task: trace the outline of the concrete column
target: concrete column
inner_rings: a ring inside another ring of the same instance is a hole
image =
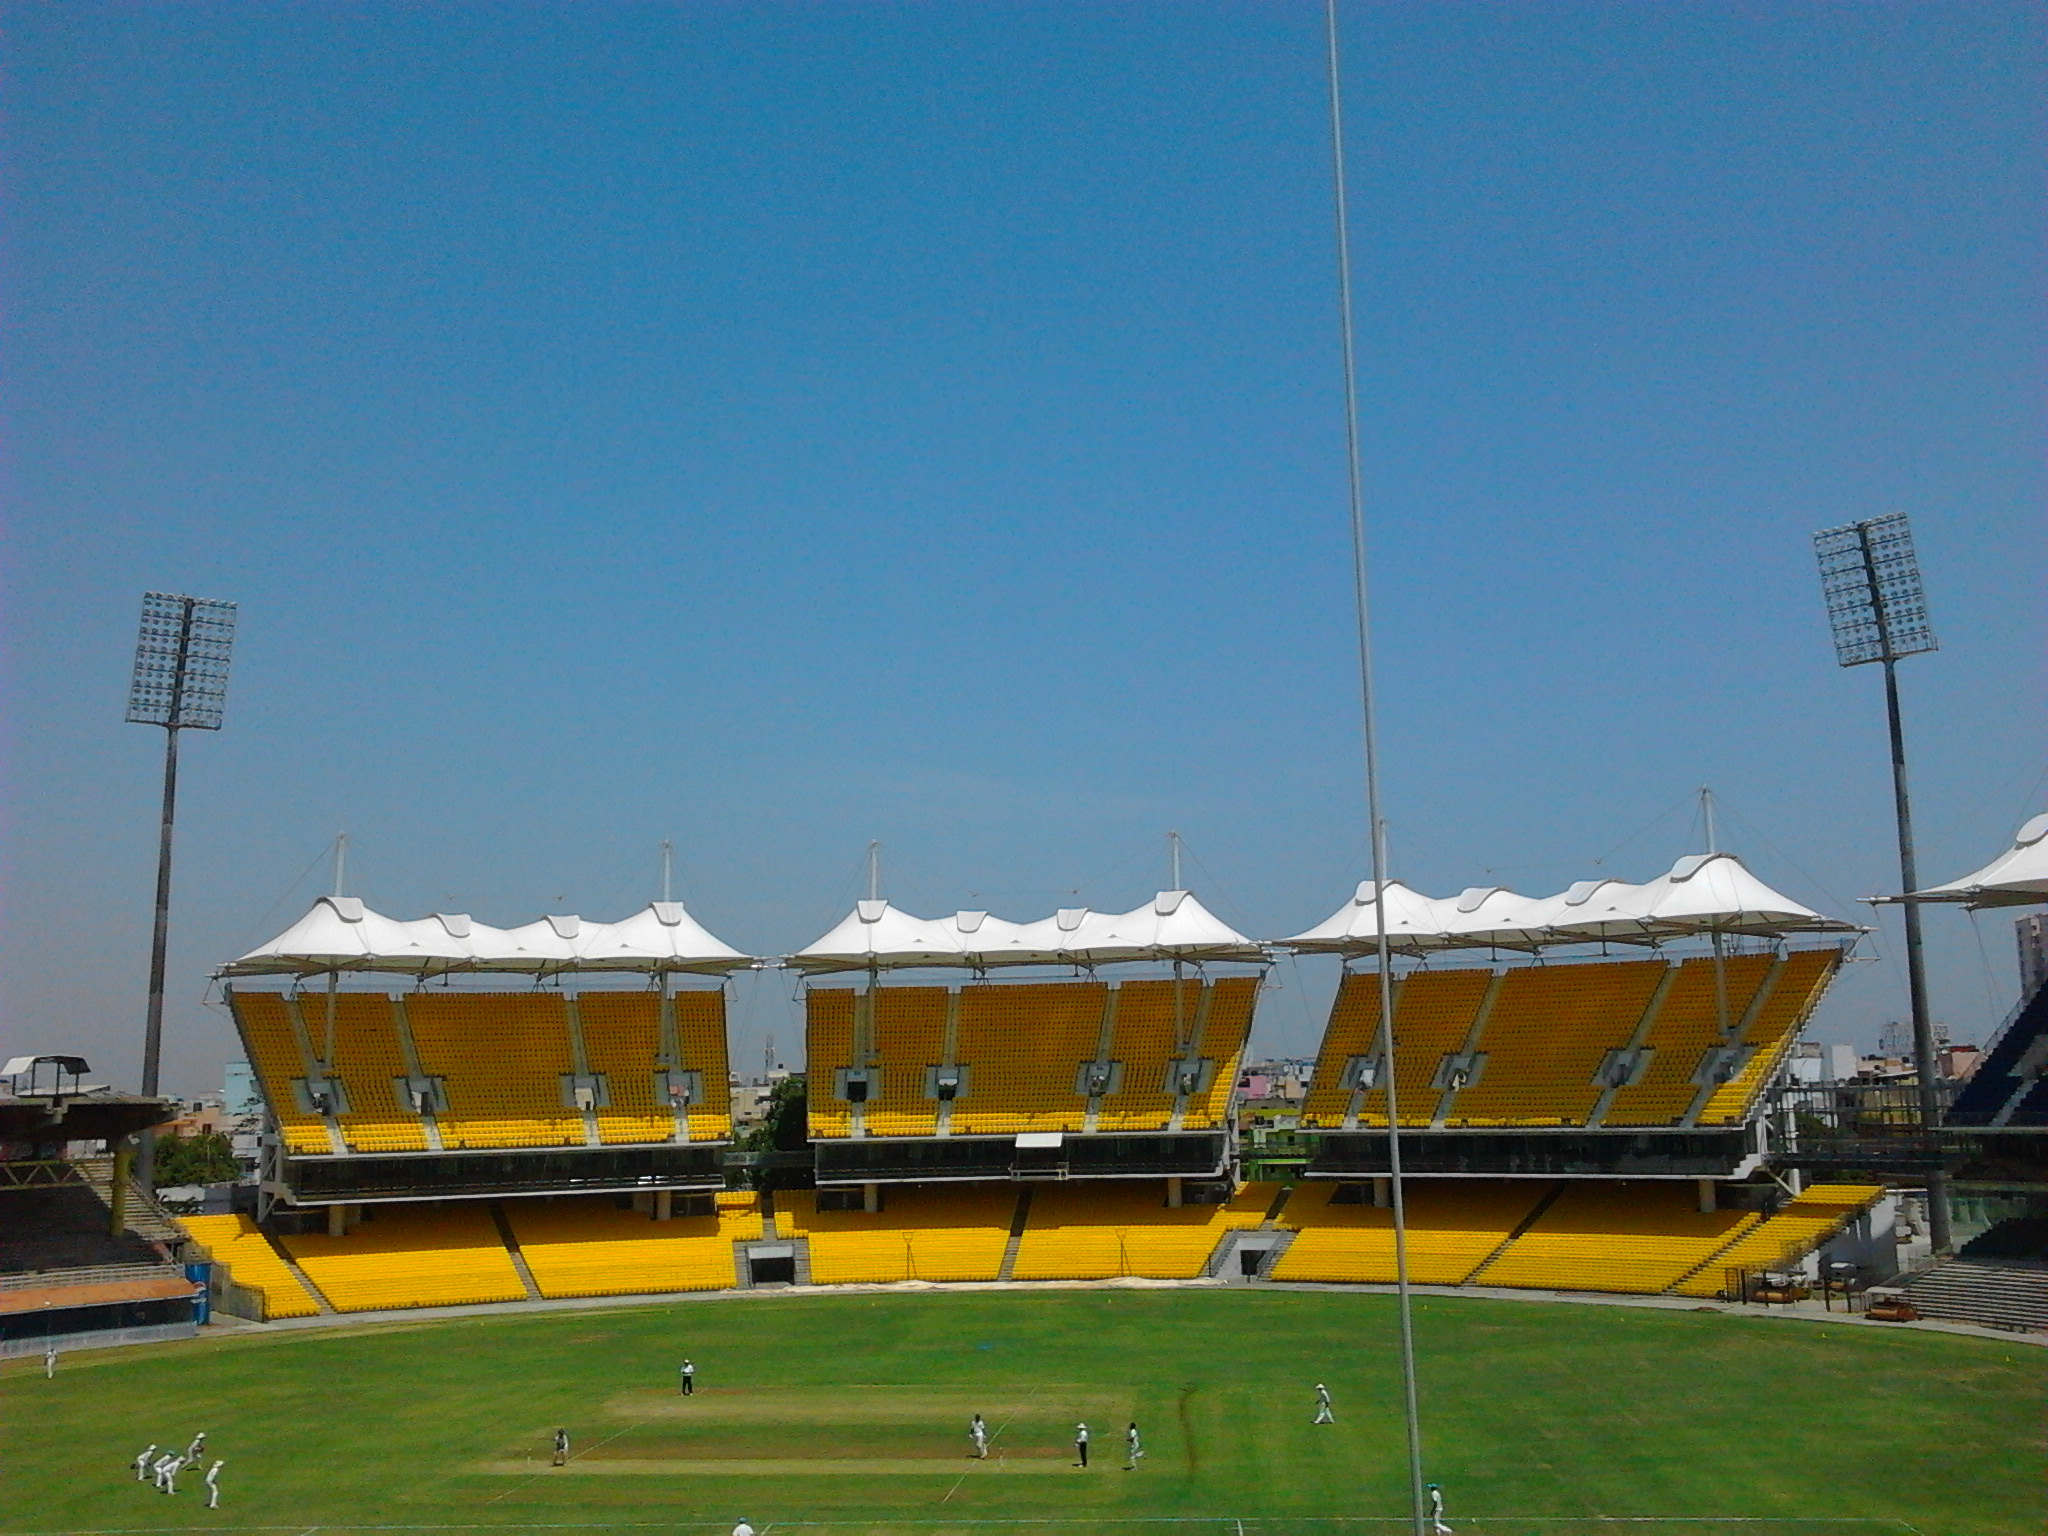
[[[1170,1177],[1167,1181],[1167,1190],[1166,1205],[1170,1208],[1181,1208],[1183,1204],[1183,1180],[1178,1177]]]
[[[872,1183],[863,1184],[863,1212],[875,1213],[880,1211],[881,1207],[879,1188],[878,1184]]]
[[[1377,1208],[1390,1208],[1392,1203],[1390,1177],[1375,1177],[1372,1181],[1372,1203]]]
[[[337,1203],[327,1206],[328,1224],[328,1235],[337,1238],[345,1235],[347,1228],[347,1205]]]
[[[673,1213],[673,1191],[664,1189],[656,1192],[654,1204],[653,1219],[659,1221],[671,1220]]]
[[[1712,1213],[1718,1210],[1717,1187],[1716,1181],[1710,1178],[1701,1178],[1696,1181],[1698,1193],[1698,1210],[1702,1213]]]
[[[135,1142],[130,1138],[124,1137],[115,1142],[109,1196],[110,1218],[110,1234],[117,1237],[126,1231],[128,1191],[135,1155]]]

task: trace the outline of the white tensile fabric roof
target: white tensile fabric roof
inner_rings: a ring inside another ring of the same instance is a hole
[[[2013,846],[1981,869],[1944,884],[1926,888],[1905,897],[1871,898],[1880,901],[1958,902],[1973,910],[1994,907],[2048,903],[2048,812],[2029,819],[2017,832]]]
[[[879,900],[863,901],[838,925],[784,963],[806,973],[930,966],[982,969],[995,966],[1065,964],[1088,966],[1123,961],[1172,959],[1261,961],[1266,958],[1263,947],[1215,918],[1188,891],[1159,892],[1150,903],[1122,914],[1097,913],[1085,908],[1065,909],[1032,923],[1013,923],[982,912],[961,912],[942,919],[920,919]]]
[[[1453,898],[1429,898],[1396,881],[1386,882],[1387,939],[1390,952],[1406,955],[1470,948],[1534,950],[1556,946],[1602,942],[1654,943],[1715,933],[1754,936],[1858,931],[1852,925],[1827,919],[1765,885],[1731,853],[1684,857],[1662,876],[1640,885],[1611,880],[1581,882],[1552,897],[1531,898],[1497,887],[1475,887]],[[1377,950],[1379,920],[1373,883],[1364,881],[1346,905],[1316,927],[1281,942],[1298,951],[1363,955]]]
[[[277,937],[224,967],[222,975],[313,974],[347,970],[393,972],[426,976],[457,972],[548,974],[567,971],[694,972],[721,974],[749,966],[753,961],[708,933],[678,902],[656,902],[618,923],[591,923],[574,916],[552,916],[516,928],[502,929],[471,921],[466,915],[441,914],[405,922],[370,911],[358,898],[322,896],[305,916]]]

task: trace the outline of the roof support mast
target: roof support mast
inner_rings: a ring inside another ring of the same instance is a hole
[[[1415,1536],[1425,1536],[1425,1500],[1409,1274],[1396,1074],[1391,960],[1385,898],[1387,885],[1385,821],[1381,810],[1358,417],[1356,364],[1336,0],[1326,0],[1324,5],[1345,414],[1349,517],[1361,704],[1366,808],[1375,899],[1376,943],[1381,1048],[1379,1070],[1385,1081],[1390,1186],[1396,1267],[1398,1321],[1412,1521]]]

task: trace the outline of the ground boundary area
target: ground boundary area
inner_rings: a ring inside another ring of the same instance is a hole
[[[1408,1515],[1288,1516],[1088,1516],[1058,1517],[974,1518],[933,1520],[763,1521],[757,1536],[796,1530],[833,1536],[940,1536],[977,1531],[1072,1533],[1084,1528],[1113,1526],[1123,1532],[1142,1527],[1167,1527],[1177,1536],[1205,1527],[1216,1536],[1280,1536],[1287,1531],[1326,1536],[1350,1529],[1404,1528],[1413,1524]],[[0,1530],[0,1536],[174,1536],[194,1532],[287,1532],[294,1536],[322,1536],[358,1532],[467,1532],[668,1530],[693,1536],[729,1536],[725,1522],[682,1519],[656,1521],[514,1522],[203,1525]],[[1520,1527],[1583,1528],[1640,1525],[1670,1529],[1744,1527],[1771,1536],[1799,1536],[1803,1533],[1877,1531],[1929,1536],[1922,1528],[1900,1517],[1879,1516],[1622,1515],[1456,1515],[1454,1529],[1497,1530]]]

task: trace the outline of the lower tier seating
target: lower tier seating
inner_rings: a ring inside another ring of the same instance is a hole
[[[1487,1286],[1653,1293],[1666,1291],[1761,1219],[1751,1211],[1698,1211],[1696,1189],[1690,1181],[1666,1183],[1608,1181],[1567,1185],[1537,1219],[1494,1260],[1468,1277],[1468,1282]]]
[[[811,1280],[818,1284],[881,1283],[909,1280],[944,1281],[992,1281],[998,1278],[1017,1199],[1015,1187],[1007,1184],[890,1186],[881,1212],[817,1210],[814,1191],[786,1191],[776,1194],[778,1235],[808,1237]]]
[[[1785,1269],[1797,1263],[1885,1193],[1883,1185],[1813,1185],[1759,1224],[1743,1232],[1734,1243],[1711,1257],[1710,1261],[1676,1287],[1681,1294],[1715,1297],[1727,1289],[1731,1272]]]
[[[225,1267],[232,1282],[262,1297],[264,1320],[314,1315],[321,1309],[247,1215],[185,1216],[178,1221],[189,1237],[202,1246],[214,1262]]]
[[[1012,1273],[1015,1279],[1090,1279],[1132,1276],[1187,1279],[1201,1276],[1220,1239],[1229,1229],[1259,1226],[1278,1188],[1271,1184],[1247,1184],[1225,1205],[1167,1207],[1163,1181],[1134,1181],[1097,1184],[1077,1183],[1037,1187]]]
[[[736,1283],[733,1243],[760,1237],[761,1221],[753,1194],[721,1194],[715,1214],[656,1221],[646,1212],[620,1208],[613,1196],[577,1196],[506,1201],[502,1208],[540,1293],[549,1298],[728,1288]]]
[[[1417,1284],[1458,1285],[1503,1244],[1552,1186],[1544,1182],[1441,1180],[1428,1182],[1408,1181],[1404,1187],[1409,1278]],[[1343,1185],[1311,1182],[1295,1188],[1278,1222],[1299,1233],[1273,1266],[1272,1279],[1392,1283],[1397,1277],[1391,1209],[1364,1204],[1331,1204],[1331,1198]]]
[[[487,1208],[472,1202],[462,1204],[365,1207],[366,1221],[343,1236],[287,1236],[281,1244],[337,1310],[348,1311],[522,1300],[527,1295]]]

